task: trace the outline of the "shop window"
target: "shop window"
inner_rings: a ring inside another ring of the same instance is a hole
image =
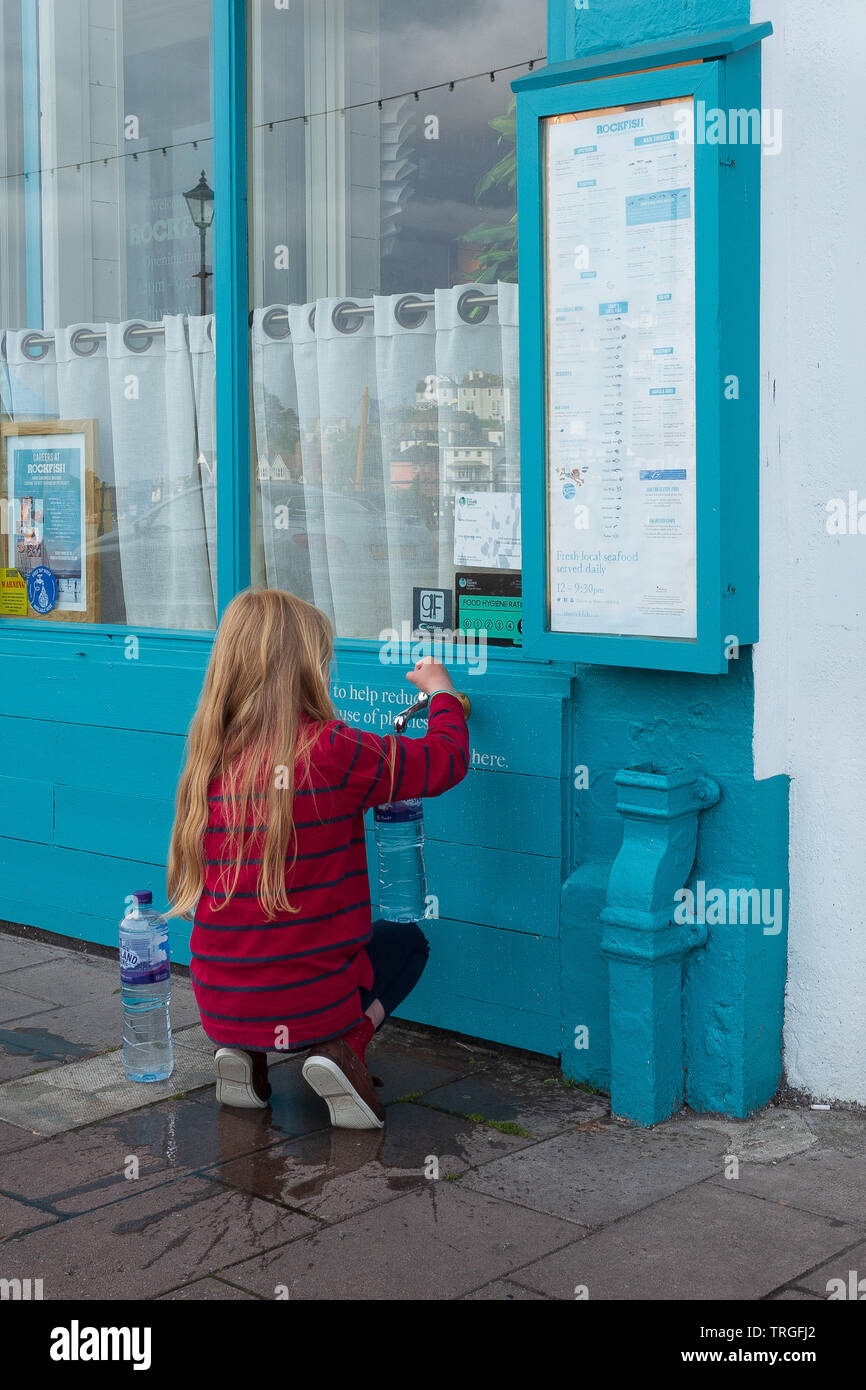
[[[3,426],[2,493],[4,528],[2,566],[53,574],[58,594],[45,618],[127,624],[134,628],[214,628],[216,619],[216,475],[212,247],[211,0],[0,0],[0,406]]]
[[[457,569],[479,571],[480,585],[498,570],[519,570],[519,425],[515,129],[510,80],[543,56],[546,4],[539,0],[328,0],[283,8],[258,0],[252,5],[250,127],[251,366],[253,409],[254,579],[298,594],[327,611],[340,638],[371,639],[412,619],[414,588],[455,588]]]

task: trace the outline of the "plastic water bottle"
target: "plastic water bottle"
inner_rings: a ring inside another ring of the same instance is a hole
[[[165,1080],[171,1076],[173,1068],[173,1048],[169,1013],[170,991],[170,966],[168,928],[166,919],[153,909],[151,891],[140,891],[133,894],[133,907],[121,921],[119,931],[120,945],[121,996],[123,1011],[123,1065],[126,1076],[133,1081],[148,1082]]]
[[[423,848],[424,836],[422,801],[418,798],[374,807],[374,818],[379,870],[379,909],[381,917],[390,921],[418,921],[425,916],[427,885]]]

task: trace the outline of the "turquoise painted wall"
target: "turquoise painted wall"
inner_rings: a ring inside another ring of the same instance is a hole
[[[0,732],[8,776],[0,777],[0,918],[113,946],[126,894],[146,886],[165,902],[164,870],[184,734],[199,694],[208,643],[141,639],[138,660],[127,660],[119,638],[51,637],[45,629],[31,637],[3,637]],[[559,1048],[559,903],[568,819],[561,772],[569,762],[571,670],[534,662],[531,669],[493,657],[483,676],[455,670],[455,678],[472,700],[473,767],[461,787],[428,805],[425,814],[430,891],[439,897],[439,918],[426,924],[434,949],[433,962],[404,1016],[555,1055]],[[376,652],[340,651],[334,669],[334,700],[349,722],[381,732],[391,727],[397,693],[410,692],[403,666],[382,666]],[[176,919],[171,928],[173,959],[187,964],[189,925]],[[375,903],[375,858],[371,834],[369,859]]]
[[[725,676],[703,676],[578,666],[572,730],[574,765],[587,767],[589,787],[582,792],[569,783],[572,853],[562,897],[562,1062],[565,1073],[606,1089],[609,1082],[608,970],[600,956],[601,922],[610,868],[622,840],[622,820],[615,810],[617,769],[650,762],[663,771],[686,766],[713,777],[721,786],[721,801],[700,817],[696,860],[691,879],[722,889],[781,888],[787,922],[787,779],[754,780],[752,751],[753,693],[750,650],[746,648]],[[765,936],[760,925],[711,929],[707,945],[687,955],[683,969],[683,1015],[686,1100],[697,1109],[746,1114],[772,1095],[780,1077],[787,931]],[[550,0],[548,61],[557,62],[668,36],[722,29],[750,21],[749,0],[586,0]],[[575,1048],[575,1027],[588,1027],[589,1047]]]
[[[606,1087],[609,1081],[607,967],[599,948],[607,879],[623,835],[614,782],[617,769],[650,762],[664,770],[692,766],[720,783],[721,801],[701,816],[694,879],[716,886],[786,888],[786,781],[755,782],[751,751],[753,696],[749,649],[725,676],[696,676],[523,661],[497,655],[484,675],[456,677],[472,698],[473,767],[462,787],[426,807],[430,888],[439,898],[440,917],[427,924],[434,949],[428,971],[403,1012],[408,1018],[555,1055],[568,1075]],[[164,901],[164,863],[184,734],[197,698],[208,650],[206,638],[141,637],[138,661],[127,661],[121,636],[40,630],[0,636],[0,919],[113,945],[126,893],[148,886]],[[697,1108],[744,1114],[771,1095],[780,1073],[786,935],[768,936],[746,927],[718,930],[684,963],[683,1016],[687,1100]],[[614,0],[578,10],[570,0],[550,0],[550,61],[671,34],[722,27],[748,19],[748,3],[689,0],[635,4]],[[402,668],[383,667],[374,651],[341,650],[334,673],[342,714],[379,729],[377,710],[396,711],[388,695],[406,687]],[[188,924],[172,924],[174,959],[188,961]],[[576,1026],[589,1027],[589,1048],[573,1047]],[[577,790],[573,769],[585,764],[590,785]]]

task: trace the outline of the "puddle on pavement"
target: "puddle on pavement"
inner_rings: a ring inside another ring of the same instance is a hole
[[[66,1061],[90,1056],[92,1051],[89,1047],[71,1042],[57,1035],[38,1028],[19,1028],[17,1029],[0,1029],[0,1046],[10,1055],[32,1055],[35,1061]]]
[[[465,1119],[439,1116],[434,1121],[410,1107],[390,1106],[385,1130],[354,1131],[330,1128],[239,1157],[211,1174],[229,1187],[316,1213],[317,1199],[335,1195],[338,1202],[349,1199],[344,1180],[362,1172],[362,1183],[381,1183],[391,1192],[407,1191],[430,1186],[429,1166],[431,1151],[449,1154],[449,1168],[455,1162],[463,1172],[472,1162],[461,1138],[468,1128]],[[342,1187],[344,1197],[336,1196]]]

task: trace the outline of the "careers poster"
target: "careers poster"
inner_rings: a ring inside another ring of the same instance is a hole
[[[550,629],[554,631],[696,639],[696,606],[694,145],[681,137],[685,114],[691,130],[691,97],[645,105],[547,119],[546,295],[547,335],[547,460]]]

